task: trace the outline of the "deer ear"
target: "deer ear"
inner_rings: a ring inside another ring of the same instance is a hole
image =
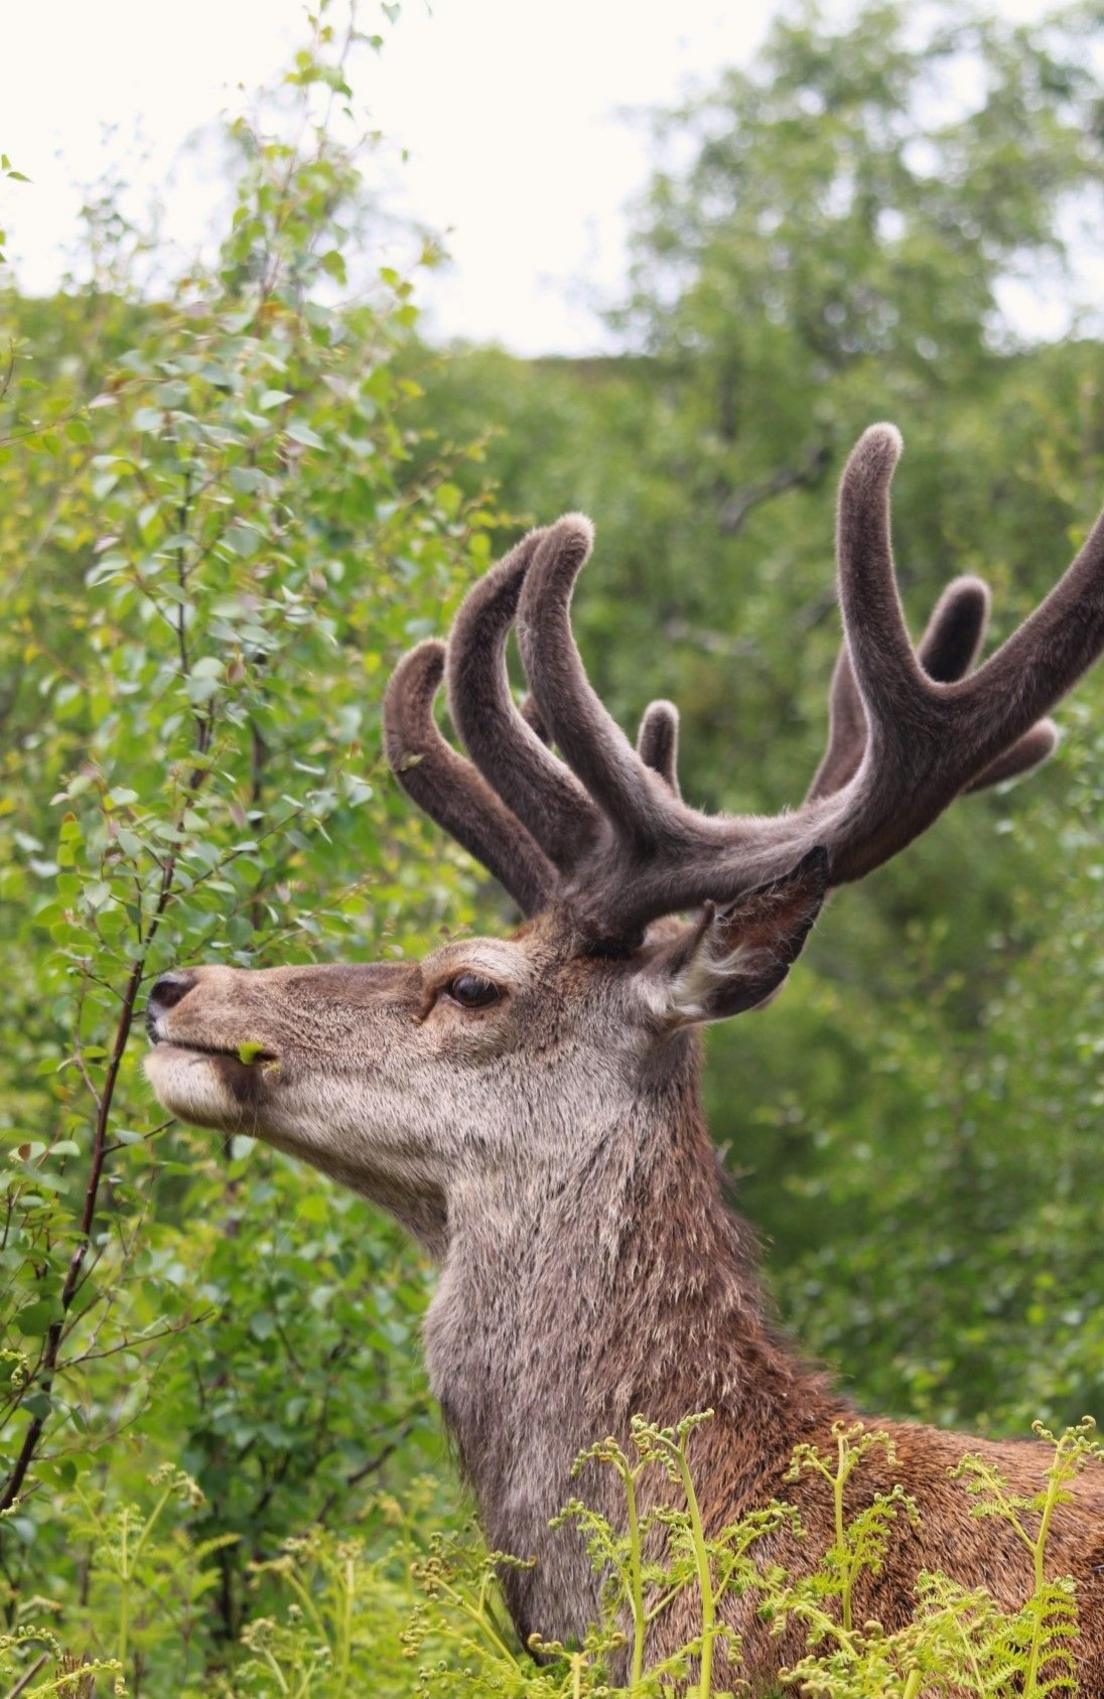
[[[708,904],[700,923],[673,947],[665,962],[665,1014],[676,1025],[723,1019],[760,1005],[777,991],[800,952],[825,899],[829,883],[829,857],[824,847],[815,847],[789,873],[750,892],[734,904],[719,910]]]

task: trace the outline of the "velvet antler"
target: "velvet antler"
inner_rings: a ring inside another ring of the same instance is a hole
[[[450,748],[433,720],[433,702],[444,672],[445,644],[429,639],[407,654],[393,673],[384,698],[385,745],[388,760],[407,793],[433,819],[482,862],[512,896],[526,915],[547,906],[556,889],[556,872],[532,838],[488,786],[471,763]]]
[[[452,716],[472,762],[451,751],[432,722],[432,695],[441,671],[441,648],[423,645],[399,667],[385,703],[389,755],[402,783],[429,813],[476,853],[530,913],[553,902],[564,908],[593,947],[631,949],[650,920],[712,901],[725,904],[784,874],[817,845],[828,851],[833,885],[857,879],[906,846],[960,794],[1024,772],[1051,753],[1057,736],[1045,714],[1104,648],[1104,515],[1053,592],[988,661],[972,672],[987,621],[988,593],[976,578],[956,579],[943,594],[916,651],[905,627],[892,561],[888,495],[901,441],[893,426],[877,425],[866,431],[849,459],[841,484],[837,543],[844,644],[831,687],[829,744],[802,808],[774,818],[706,816],[681,803],[676,776],[677,713],[669,703],[650,705],[634,749],[591,688],[570,628],[570,596],[593,539],[589,521],[574,514],[528,536],[468,594],[449,639],[447,669]],[[506,673],[505,643],[513,623],[533,694],[524,714],[513,702]]]
[[[962,678],[974,667],[988,621],[990,601],[987,586],[976,577],[964,576],[951,581],[940,597],[916,652],[919,665],[929,678],[939,683],[952,683]],[[807,801],[836,792],[854,775],[860,765],[867,740],[866,718],[845,641],[839,652],[829,696],[829,744],[807,794]],[[1042,719],[964,788],[974,792],[1030,770],[1052,755],[1058,740],[1057,729],[1049,719]]]

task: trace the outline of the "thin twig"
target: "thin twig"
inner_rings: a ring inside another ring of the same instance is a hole
[[[37,1674],[46,1663],[51,1655],[49,1651],[44,1651],[8,1692],[5,1699],[19,1699],[19,1695],[23,1693]]]
[[[720,528],[726,535],[733,536],[740,532],[754,508],[771,499],[792,489],[816,483],[823,474],[829,462],[830,450],[826,444],[818,444],[800,465],[780,468],[758,484],[746,486],[733,492],[724,503],[717,518]]]

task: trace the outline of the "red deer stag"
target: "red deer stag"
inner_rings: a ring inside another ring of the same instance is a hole
[[[901,441],[890,425],[864,434],[842,475],[838,519],[839,594],[846,638],[831,687],[829,746],[802,807],[774,818],[705,816],[682,802],[675,773],[677,713],[663,701],[648,708],[635,750],[590,688],[570,627],[571,590],[592,544],[589,521],[572,515],[528,536],[467,595],[447,642],[422,642],[397,667],[385,700],[387,756],[409,796],[489,868],[528,918],[510,938],[450,940],[419,962],[242,971],[215,965],[165,974],[149,995],[150,1079],[166,1108],[199,1125],[249,1131],[321,1168],[391,1211],[443,1265],[424,1333],[431,1379],[494,1546],[539,1559],[506,1582],[517,1629],[567,1639],[598,1612],[597,1582],[576,1532],[548,1522],[570,1493],[569,1469],[579,1447],[602,1433],[624,1437],[636,1411],[665,1423],[710,1406],[716,1414],[694,1443],[704,1517],[715,1529],[777,1495],[797,1500],[811,1539],[777,1535],[771,1558],[808,1566],[831,1539],[832,1510],[822,1483],[782,1484],[796,1442],[826,1444],[848,1404],[780,1338],[760,1289],[752,1234],[728,1209],[700,1102],[698,1026],[762,1005],[785,979],[831,886],[862,878],[921,834],[959,794],[1026,771],[1052,752],[1056,733],[1044,716],[1104,648],[1104,515],[1056,588],[1000,648],[973,672],[987,612],[986,587],[971,577],[949,585],[915,651],[900,606],[890,546],[888,492]],[[916,1529],[899,1519],[888,1559],[861,1605],[890,1628],[907,1619],[916,1571],[931,1565],[1017,1604],[1031,1587],[1028,1556],[1009,1527],[971,1517],[964,1489],[947,1475],[968,1444],[958,1435],[893,1421],[898,1478],[923,1513]],[[1054,1530],[1053,1563],[1079,1580],[1083,1691],[1104,1691],[1104,1491],[1085,1476]],[[760,1693],[797,1646],[773,1635],[747,1602],[727,1605],[743,1637],[742,1672]],[[1036,1491],[1045,1461],[1037,1446],[973,1441],[1021,1490]],[[694,1598],[658,1618],[652,1652],[661,1655],[689,1638]],[[534,704],[526,716],[513,704],[504,647],[514,625]],[[432,713],[441,678],[468,760],[444,741]],[[245,1066],[235,1053],[244,1040],[261,1047],[269,1065]],[[871,1463],[854,1479],[886,1487]],[[717,1680],[728,1687],[736,1674],[720,1656]],[[586,1486],[601,1505],[602,1479]]]

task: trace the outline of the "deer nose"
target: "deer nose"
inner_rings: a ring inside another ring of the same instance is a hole
[[[157,1038],[156,1028],[159,1017],[180,1002],[197,982],[197,974],[186,970],[174,970],[160,976],[150,989],[146,1010],[146,1025],[151,1037]]]

